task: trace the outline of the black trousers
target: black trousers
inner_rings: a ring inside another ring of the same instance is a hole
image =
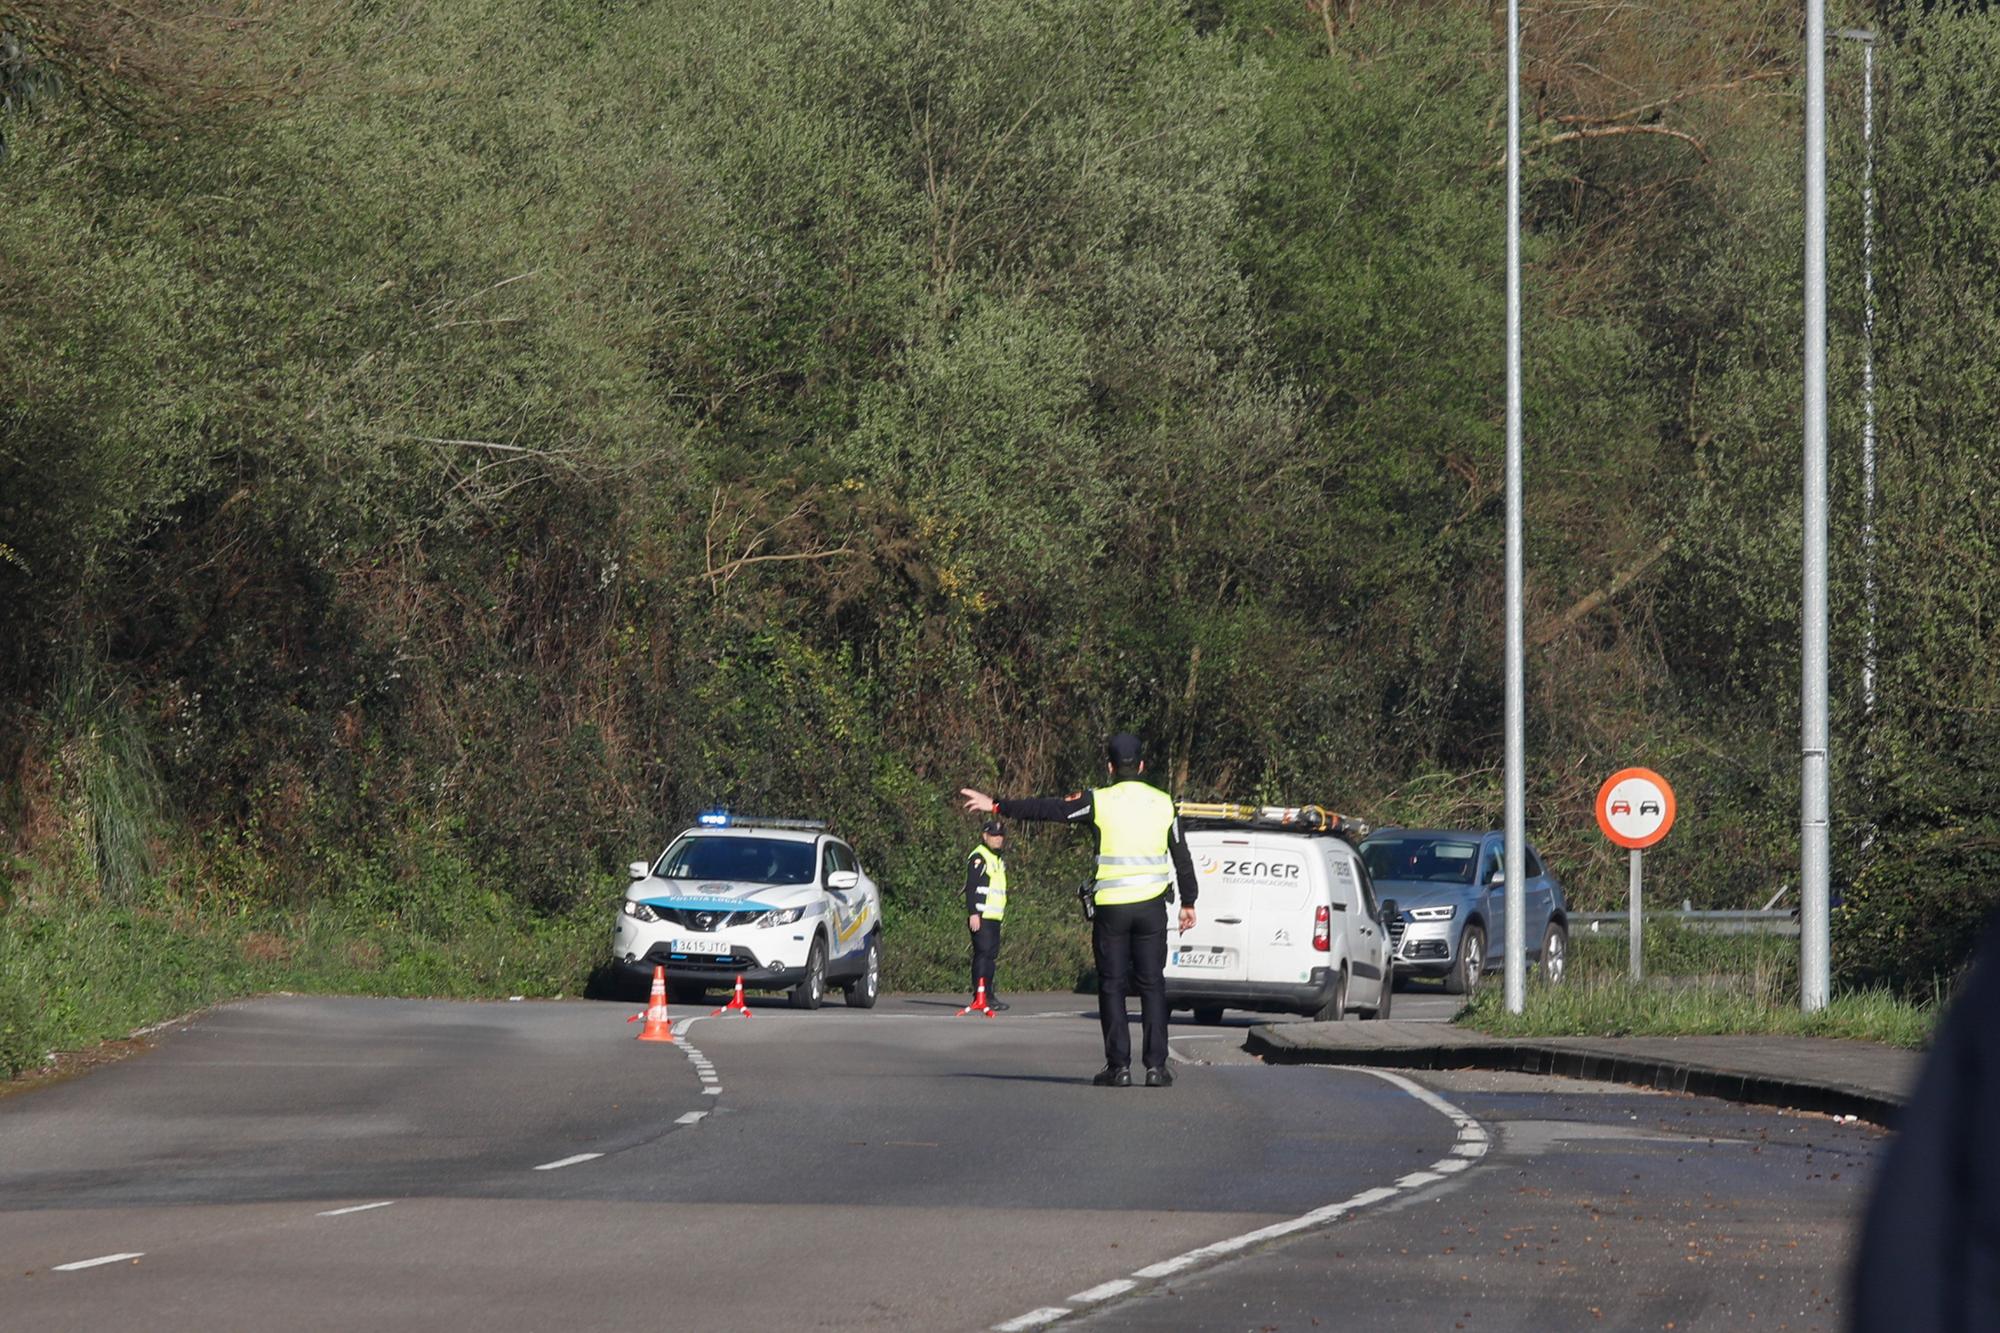
[[[1002,922],[982,915],[980,930],[971,933],[972,955],[972,993],[976,996],[979,983],[982,979],[986,982],[986,992],[989,1002],[996,998],[994,975],[1002,935]]]
[[[1130,1067],[1131,1055],[1125,997],[1135,989],[1141,1001],[1144,1064],[1148,1070],[1166,1066],[1168,1017],[1164,978],[1167,943],[1168,907],[1164,893],[1158,898],[1134,904],[1096,906],[1093,922],[1093,949],[1098,975],[1100,1016],[1107,1066]]]

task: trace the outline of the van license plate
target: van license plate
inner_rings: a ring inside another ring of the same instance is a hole
[[[1226,966],[1226,955],[1220,951],[1196,951],[1183,949],[1175,952],[1174,961],[1177,966],[1196,968],[1221,968]]]
[[[677,939],[669,942],[670,951],[692,955],[725,955],[731,953],[733,946],[725,941],[715,939],[703,940]]]

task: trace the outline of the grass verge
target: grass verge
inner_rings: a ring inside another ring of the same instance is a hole
[[[47,1067],[57,1054],[76,1052],[229,999],[269,992],[468,999],[543,998],[609,993],[605,969],[615,896],[562,917],[532,918],[496,894],[447,878],[433,884],[357,892],[342,905],[309,907],[289,914],[201,911],[165,900],[134,908],[69,895],[20,904],[0,916],[0,1079]],[[1088,928],[1059,905],[1021,905],[1007,920],[998,977],[1002,990],[1073,989],[1089,967]],[[969,951],[965,918],[954,909],[899,913],[892,903],[885,931],[884,989],[957,991],[968,985]]]
[[[1920,1050],[1928,1043],[1941,1007],[1936,1003],[1912,1003],[1882,989],[1836,995],[1825,1009],[1809,1015],[1798,1008],[1797,941],[1785,938],[1705,935],[1676,927],[1649,927],[1641,982],[1630,981],[1623,937],[1573,939],[1569,973],[1562,985],[1550,986],[1532,978],[1521,1015],[1507,1013],[1501,986],[1485,984],[1454,1021],[1494,1036],[1601,1036],[1763,1034],[1849,1038]]]

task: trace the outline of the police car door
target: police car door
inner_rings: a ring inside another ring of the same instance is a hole
[[[864,947],[869,914],[869,901],[859,882],[858,863],[851,850],[843,844],[830,839],[824,844],[821,873],[829,914],[829,925],[832,936],[832,956],[837,959],[850,957]]]

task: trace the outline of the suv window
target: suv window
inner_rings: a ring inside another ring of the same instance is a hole
[[[653,873],[664,879],[734,880],[770,884],[805,884],[813,882],[815,860],[811,843],[791,840],[694,835],[682,837],[670,847]]]
[[[1496,844],[1488,852],[1481,878],[1483,882],[1491,882],[1494,876],[1504,869],[1504,844]],[[1544,872],[1538,857],[1533,848],[1529,847],[1525,850],[1524,863],[1524,874],[1527,879],[1539,878]]]
[[[1368,839],[1361,848],[1363,862],[1372,877],[1388,880],[1472,884],[1479,846],[1476,841],[1452,838],[1388,836]]]
[[[858,861],[851,849],[843,843],[830,842],[829,847],[832,857],[832,868],[837,871],[859,871]]]

